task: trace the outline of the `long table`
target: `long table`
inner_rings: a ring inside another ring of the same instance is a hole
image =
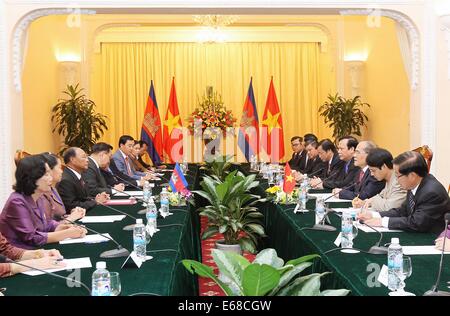
[[[309,230],[315,224],[315,215],[313,211],[316,200],[312,199],[307,203],[308,213],[293,213],[294,205],[279,205],[268,203],[260,204],[260,209],[265,216],[265,226],[268,237],[263,243],[264,248],[268,247],[276,249],[278,255],[287,261],[305,255],[315,253],[321,255],[321,260],[317,260],[310,272],[320,272],[331,271],[332,273],[323,277],[322,281],[324,288],[345,288],[351,290],[351,295],[367,296],[388,295],[389,289],[376,281],[382,265],[387,265],[387,255],[375,255],[362,252],[354,254],[344,253],[339,250],[333,251],[336,247],[334,242],[340,231],[341,219],[334,213],[329,214],[331,225],[338,229],[332,232]],[[405,290],[421,296],[434,285],[437,277],[440,259],[440,255],[411,255],[413,273],[406,281]],[[435,235],[426,233],[396,232],[398,233],[384,233],[382,244],[390,242],[392,237],[398,237],[402,246],[434,245]],[[367,233],[360,230],[354,242],[354,247],[366,251],[378,241],[380,235],[376,233]],[[444,255],[444,266],[439,289],[448,291],[447,284],[450,279],[450,255]],[[331,208],[341,208],[350,207],[352,203],[328,203]],[[265,195],[264,191],[268,186],[266,180],[260,179],[261,185],[258,189],[258,194]],[[331,191],[322,190],[314,193],[326,193]]]
[[[119,258],[103,259],[99,257],[103,251],[114,249],[115,245],[111,242],[106,242],[95,244],[70,244],[66,245],[54,244],[46,245],[46,248],[56,248],[68,259],[73,258],[90,257],[93,267],[80,269],[81,281],[91,288],[91,277],[97,261],[106,261],[108,271],[119,271],[122,288],[121,295],[198,295],[198,285],[197,276],[188,272],[181,263],[181,259],[192,259],[201,261],[200,223],[194,207],[188,205],[180,207],[171,206],[172,215],[165,218],[158,218],[158,226],[161,226],[160,231],[155,234],[147,246],[148,254],[154,258],[143,263],[140,269],[134,268],[121,268],[125,258]],[[72,296],[83,295],[88,295],[87,291],[81,287],[68,287],[65,281],[48,275],[30,276],[21,274],[12,277],[0,279],[0,286],[8,289],[3,293],[8,296],[21,295],[68,295]],[[122,229],[125,225],[134,224],[135,220],[129,216],[119,222],[92,224],[86,226],[102,233],[108,233],[119,243],[131,252],[133,248],[132,231],[126,231]],[[145,215],[138,215],[137,211],[143,208],[140,202],[131,206],[114,206],[118,209],[134,217],[143,218],[145,224]],[[190,189],[198,185],[199,171],[197,166],[190,165],[190,169],[186,177],[189,184]],[[88,212],[88,215],[119,215],[113,211],[103,206],[97,206]],[[62,271],[56,274],[73,277],[77,272],[71,271]],[[167,183],[171,173],[167,173],[161,183]],[[157,185],[153,190],[153,195],[158,194],[161,189]]]

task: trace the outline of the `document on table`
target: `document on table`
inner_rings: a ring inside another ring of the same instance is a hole
[[[112,237],[108,234],[110,233],[105,233],[104,236],[99,234],[86,235],[85,237],[81,238],[76,238],[66,239],[59,242],[61,244],[66,244],[85,243],[95,243],[106,242],[110,240],[106,236],[110,238]]]
[[[54,272],[67,270],[85,268],[90,268],[93,266],[89,257],[82,257],[84,258],[68,259],[64,259],[62,262],[66,264],[66,266],[61,268],[53,269],[47,269],[44,271],[50,272]],[[35,270],[30,270],[22,273],[31,276],[35,276],[44,274],[43,272]]]
[[[79,220],[83,223],[108,223],[124,220],[122,219],[126,217],[125,215],[112,215],[108,216],[86,216]]]
[[[405,255],[439,255],[441,254],[441,250],[436,249],[434,245],[429,245],[431,246],[402,246],[404,256]],[[446,251],[448,252],[444,252],[444,254],[450,254],[450,251]]]
[[[404,232],[401,230],[395,230],[383,227],[373,227],[374,229],[371,228],[358,222],[356,225],[357,228],[367,233],[376,233],[375,229],[379,232],[387,233],[390,232]]]
[[[122,191],[126,193],[117,192],[119,191],[114,190],[114,196],[143,196],[143,191]]]
[[[330,197],[334,194],[328,193],[315,193],[313,194],[308,194],[308,196],[316,197],[317,198],[321,197],[323,200],[327,200],[325,202],[335,203],[338,202],[344,202],[351,203],[351,200],[346,200],[340,199],[334,196],[332,197]]]

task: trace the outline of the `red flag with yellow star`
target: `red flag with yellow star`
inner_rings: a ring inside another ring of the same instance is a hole
[[[281,114],[278,103],[273,83],[273,77],[271,80],[262,122],[262,128],[260,141],[263,148],[269,157],[271,162],[277,162],[281,161],[285,154],[284,147],[284,143],[283,126]]]
[[[283,191],[288,194],[290,194],[293,190],[295,188],[296,182],[293,175],[292,176],[292,171],[290,167],[289,163],[286,163],[284,173],[285,174],[284,178],[283,187]]]
[[[175,88],[174,77],[172,83],[168,106],[164,122],[163,132],[164,146],[164,154],[165,160],[171,163],[178,162],[182,161],[183,153],[183,145],[182,122],[180,117]]]

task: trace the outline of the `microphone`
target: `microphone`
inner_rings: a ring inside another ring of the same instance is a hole
[[[340,169],[336,170],[327,177],[323,179],[314,187],[313,188],[317,187],[318,185],[323,183],[323,181],[327,180],[333,177],[338,173],[339,173],[340,170],[338,170]],[[324,169],[323,167],[322,171]]]
[[[127,257],[130,253],[127,249],[123,248],[120,244],[111,237],[108,236],[93,229],[89,228],[84,225],[81,225],[70,220],[66,219],[65,220],[74,225],[82,227],[92,232],[100,235],[108,239],[117,245],[117,249],[110,250],[102,252],[100,255],[101,258],[110,258]]]
[[[124,191],[122,191],[118,190],[114,189],[118,192],[126,195],[139,201],[143,203],[147,203],[144,199],[134,196]],[[145,208],[143,209],[138,211],[138,214],[146,214],[147,210]],[[112,190],[114,188],[110,186],[109,186]]]
[[[126,180],[115,174],[113,174],[113,176],[118,178],[118,179],[122,181],[128,185],[138,190],[138,191],[142,191],[142,188],[139,187]]]
[[[380,236],[380,237],[377,243],[368,250],[368,253],[373,254],[387,254],[388,252],[388,248],[380,245],[383,238],[383,233],[372,226],[367,224],[363,221],[360,221],[360,223],[368,227],[379,234]]]
[[[450,292],[444,291],[438,291],[438,287],[440,282],[442,269],[443,267],[443,260],[445,249],[445,242],[447,238],[448,224],[450,220],[450,213],[446,213],[448,214],[445,214],[445,224],[444,235],[443,248],[441,254],[439,269],[439,270],[436,282],[431,289],[424,293],[424,296],[450,296]]]
[[[313,230],[328,231],[336,231],[336,229],[334,226],[328,225],[325,224],[325,221],[330,213],[335,211],[331,208],[325,208],[327,209],[322,219],[319,223],[314,225],[311,229]],[[324,203],[331,198],[334,197],[340,193],[338,192],[337,192],[324,199],[323,202]],[[356,185],[358,183],[352,183],[352,184],[345,186],[342,190],[351,188],[352,187]]]
[[[314,176],[324,170],[326,168],[321,168],[317,170],[310,174],[308,174],[308,177]]]
[[[55,273],[37,268],[24,264],[20,262],[17,262],[8,258],[5,256],[0,254],[0,262],[4,262],[14,264],[28,268],[31,270],[35,270],[43,273],[49,275],[72,282],[79,284],[84,288],[86,289],[90,296],[91,292],[91,291],[85,284],[80,281],[59,275]]]
[[[126,216],[131,218],[135,220],[137,219],[137,218],[124,212],[110,206],[105,204],[99,204],[109,209]],[[134,229],[135,224],[131,224],[124,227],[123,226],[123,230],[128,231],[130,231]],[[95,200],[94,198],[90,198],[88,197],[89,201],[90,200],[96,201]]]

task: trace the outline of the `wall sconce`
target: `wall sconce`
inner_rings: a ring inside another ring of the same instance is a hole
[[[66,86],[69,85],[75,85],[80,82],[80,62],[76,61],[60,61],[58,64],[58,73],[59,91],[63,91],[66,90]]]
[[[356,60],[345,61],[346,72],[349,74],[350,83],[351,97],[353,98],[356,96],[360,96],[363,94],[364,80],[364,69],[365,63],[364,61]]]

